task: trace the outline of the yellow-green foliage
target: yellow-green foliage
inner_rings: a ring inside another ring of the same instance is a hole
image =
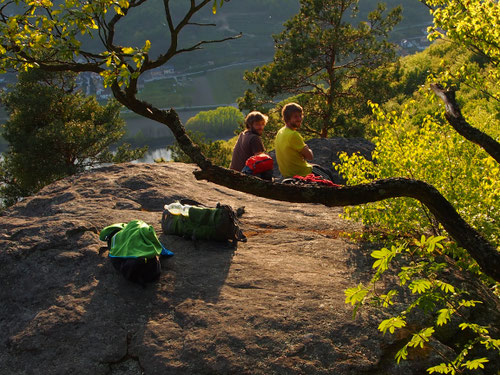
[[[244,115],[236,108],[229,106],[227,107],[219,107],[215,110],[203,111],[192,117],[186,122],[186,129],[190,131],[202,133],[207,139],[219,139],[233,136],[236,129],[244,123]]]
[[[357,156],[342,155],[343,164],[337,168],[348,178],[350,185],[382,178],[403,177],[424,180],[438,189],[466,221],[480,231],[483,236],[498,247],[500,240],[500,165],[479,146],[463,138],[446,122],[442,103],[430,95],[428,82],[438,82],[445,86],[457,89],[457,100],[467,121],[474,127],[500,141],[499,49],[497,45],[500,15],[498,2],[489,0],[458,1],[454,0],[428,0],[429,5],[443,6],[434,12],[435,25],[441,28],[437,34],[448,40],[433,46],[423,53],[403,59],[401,63],[404,72],[402,81],[405,95],[426,76],[427,83],[409,100],[401,96],[382,106],[371,103],[375,119],[371,122],[376,148],[374,155],[375,164]],[[401,198],[346,209],[345,215],[381,229],[392,234],[392,242],[373,252],[375,275],[367,285],[360,284],[345,291],[346,302],[355,306],[355,312],[361,305],[371,302],[382,308],[392,309],[392,314],[380,322],[379,331],[393,333],[404,327],[412,333],[406,343],[395,355],[397,361],[406,359],[413,348],[428,346],[431,340],[438,339],[444,325],[448,331],[463,332],[460,339],[452,343],[455,351],[451,356],[440,354],[443,362],[427,369],[428,373],[458,374],[479,371],[494,373],[500,348],[500,340],[484,316],[479,320],[472,311],[498,297],[499,285],[485,276],[465,251],[446,239],[446,234],[422,204],[413,199]],[[485,298],[481,293],[474,296],[455,275],[472,271],[485,286],[494,292]],[[390,285],[376,285],[387,270],[396,271],[398,288],[392,290]],[[396,295],[405,289],[408,300],[398,306]],[[416,327],[410,329],[409,322],[419,321]],[[444,236],[426,236],[427,232]]]
[[[497,163],[478,146],[467,141],[452,128],[443,117],[440,110],[434,117],[426,116],[420,126],[411,124],[410,118],[411,108],[417,105],[413,102],[401,113],[385,113],[376,104],[372,104],[377,120],[371,123],[376,136],[373,140],[376,145],[374,156],[376,163],[372,163],[359,156],[348,157],[344,154],[340,157],[344,164],[339,167],[340,172],[346,176],[349,184],[357,184],[376,179],[394,177],[406,177],[425,181],[436,187],[455,207],[464,218],[492,241],[496,243],[500,243],[500,229],[497,224],[500,219],[500,169]],[[353,207],[346,208],[346,217],[361,219],[365,224],[376,225],[391,231],[412,232],[423,232],[433,229],[438,229],[425,208],[415,200],[408,198],[399,198]],[[500,132],[492,128],[498,138]]]

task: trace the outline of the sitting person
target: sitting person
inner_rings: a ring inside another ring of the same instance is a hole
[[[257,111],[252,111],[246,116],[245,120],[246,130],[241,133],[233,150],[232,158],[230,168],[231,169],[241,172],[245,167],[247,160],[251,157],[264,153],[265,149],[261,137],[267,122],[268,118],[267,116]],[[272,172],[256,176],[267,179],[272,179]]]
[[[285,179],[296,175],[301,176],[306,176],[312,173],[327,180],[331,180],[332,178],[328,170],[318,165],[308,163],[307,161],[311,161],[314,156],[313,152],[305,143],[303,138],[297,130],[300,128],[303,118],[303,110],[301,106],[295,103],[289,103],[283,107],[282,114],[283,121],[285,124],[278,132],[275,139],[276,158],[280,172]]]

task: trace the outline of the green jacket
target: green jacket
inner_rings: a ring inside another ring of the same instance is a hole
[[[153,227],[140,220],[133,220],[128,223],[117,223],[106,227],[101,231],[99,236],[100,240],[106,241],[110,235],[118,230],[118,232],[112,237],[109,252],[109,257],[137,258],[141,257],[150,258],[162,254],[162,250],[166,250],[159,241]]]

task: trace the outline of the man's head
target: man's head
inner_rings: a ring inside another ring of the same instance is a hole
[[[282,116],[283,120],[287,126],[293,129],[298,129],[301,125],[303,117],[303,108],[296,103],[288,103],[283,107],[282,112]]]
[[[245,121],[246,128],[255,133],[259,135],[259,136],[262,135],[264,128],[268,120],[268,116],[265,115],[258,111],[252,111],[246,116]]]

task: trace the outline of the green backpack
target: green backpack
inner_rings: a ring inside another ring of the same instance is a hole
[[[190,206],[188,216],[177,214],[172,214],[168,209],[164,210],[162,217],[162,229],[165,234],[170,235],[176,235],[195,240],[232,241],[234,245],[237,241],[246,242],[246,238],[239,227],[239,222],[236,214],[231,206],[218,203],[215,208],[211,208],[196,206]]]

